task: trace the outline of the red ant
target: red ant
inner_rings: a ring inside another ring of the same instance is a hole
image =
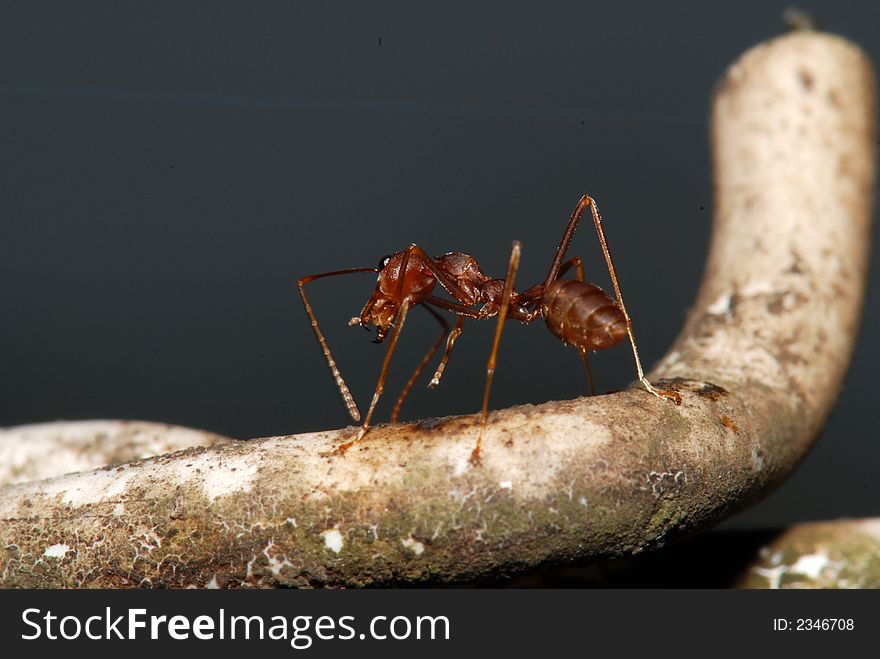
[[[383,258],[377,268],[353,268],[300,277],[297,285],[311,323],[348,410],[354,421],[360,421],[360,413],[332,356],[304,290],[304,285],[317,279],[343,274],[366,272],[378,273],[376,288],[359,315],[350,320],[349,325],[377,326],[376,342],[381,343],[390,334],[382,369],[367,413],[356,437],[335,450],[340,454],[363,439],[369,428],[372,415],[383,390],[391,358],[409,310],[420,304],[442,325],[442,332],[406,384],[392,411],[391,422],[396,424],[399,411],[413,384],[446,337],[445,350],[429,386],[437,387],[456,339],[461,333],[464,318],[484,319],[498,317],[488,364],[478,439],[471,457],[473,463],[478,463],[483,433],[487,418],[489,398],[504,321],[509,318],[528,323],[542,316],[551,332],[566,344],[578,349],[592,389],[587,352],[610,348],[628,336],[632,349],[638,379],[651,394],[681,403],[678,392],[655,388],[644,375],[635,342],[630,318],[625,308],[617,276],[607,244],[598,207],[591,197],[584,195],[574,209],[544,282],[519,293],[514,290],[514,282],[520,259],[521,244],[514,240],[505,279],[493,279],[484,274],[474,258],[461,252],[451,252],[434,259],[416,245]],[[582,259],[578,256],[563,262],[579,220],[587,207],[591,209],[598,237],[614,288],[616,302],[601,288],[584,280]],[[447,310],[458,317],[450,334],[449,324],[435,309]],[[438,283],[455,301],[437,297],[431,294]],[[559,278],[572,267],[576,268],[577,280]]]

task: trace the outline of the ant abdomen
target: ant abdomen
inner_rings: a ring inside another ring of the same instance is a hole
[[[550,331],[566,344],[591,351],[606,349],[618,343],[627,336],[627,324],[625,315],[620,308],[605,291],[592,283],[571,279],[558,279],[550,284],[544,292],[542,300],[542,314]]]

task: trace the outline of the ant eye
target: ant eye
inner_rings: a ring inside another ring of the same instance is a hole
[[[391,259],[391,255],[386,255],[380,259],[378,266],[380,270],[385,268]]]

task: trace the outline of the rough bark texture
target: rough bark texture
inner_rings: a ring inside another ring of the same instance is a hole
[[[800,524],[787,529],[762,548],[737,585],[747,588],[880,588],[880,518],[861,520],[846,520]]]
[[[705,280],[684,331],[651,376],[684,396],[681,407],[654,397],[637,387],[610,395],[513,408],[492,413],[485,437],[482,467],[467,462],[478,430],[473,415],[376,428],[343,458],[327,454],[354,429],[222,444],[97,470],[3,488],[0,503],[0,584],[8,586],[185,586],[362,585],[387,582],[448,581],[503,574],[545,562],[626,555],[640,552],[710,525],[779,484],[799,462],[826,419],[840,386],[857,332],[865,283],[874,171],[874,80],[866,58],[847,41],[821,34],[792,34],[754,48],[729,70],[717,90],[712,117],[716,175],[715,227]]]
[[[657,551],[603,561],[588,561],[551,567],[544,567],[509,578],[483,581],[482,586],[517,588],[733,588],[880,588],[880,518],[799,523],[785,529],[735,530],[713,530]]]
[[[140,421],[91,420],[32,424],[0,429],[0,486],[44,479],[74,472],[110,466],[197,446],[210,446],[231,440],[215,434],[166,424]]]

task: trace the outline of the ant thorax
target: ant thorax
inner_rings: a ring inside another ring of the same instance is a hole
[[[482,272],[476,259],[469,255],[461,252],[449,252],[436,259],[438,267],[453,278],[458,287],[456,291],[447,291],[452,294],[464,305],[471,306],[481,302],[486,303],[498,298],[503,287],[503,280],[492,279]]]

